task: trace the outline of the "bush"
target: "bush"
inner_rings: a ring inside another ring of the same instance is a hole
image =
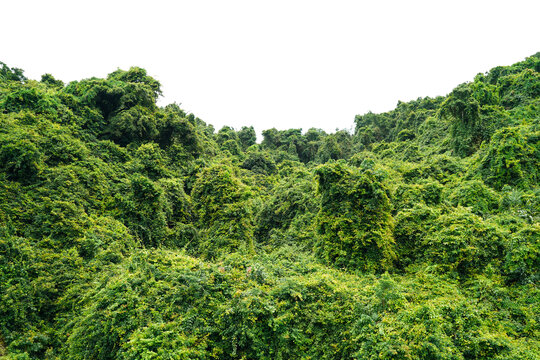
[[[133,235],[140,239],[145,246],[155,247],[161,245],[163,242],[167,233],[166,202],[162,187],[148,178],[136,173],[119,186],[119,191],[115,197],[120,211],[120,217]]]
[[[14,181],[29,182],[33,181],[39,174],[43,167],[44,155],[30,136],[16,136],[4,134],[0,134],[0,170],[6,173],[7,178]]]
[[[517,186],[521,188],[525,188],[538,183],[539,177],[538,170],[540,167],[540,147],[537,145],[540,140],[540,131],[536,130],[530,126],[518,126],[516,127],[508,127],[498,130],[493,136],[490,144],[483,152],[479,160],[477,165],[485,181],[496,189],[500,189],[505,185]]]
[[[462,208],[458,208],[448,213],[443,215],[436,221],[423,241],[424,252],[423,256],[432,264],[439,267],[441,271],[448,272],[456,276],[465,277],[483,270],[490,264],[496,268],[501,266],[506,241],[505,235],[500,229]]]
[[[472,180],[461,182],[458,186],[451,190],[447,198],[450,204],[455,207],[458,206],[470,207],[472,212],[473,213],[481,216],[489,213],[497,209],[499,201],[499,197],[497,193],[487,186],[480,180]]]
[[[537,223],[525,227],[518,232],[512,235],[508,245],[504,263],[504,270],[510,281],[515,281],[521,283],[536,283],[540,278],[540,227]]]
[[[395,224],[394,233],[399,265],[403,268],[422,259],[423,255],[425,238],[429,235],[436,221],[440,215],[439,211],[423,204],[418,204],[411,208],[404,209],[395,215]]]
[[[212,258],[217,253],[231,251],[241,248],[253,251],[253,230],[251,209],[247,202],[250,193],[246,186],[235,177],[231,168],[226,165],[214,165],[203,170],[196,180],[191,194],[194,208],[198,216],[200,226],[207,229],[207,237],[201,240],[201,250]]]

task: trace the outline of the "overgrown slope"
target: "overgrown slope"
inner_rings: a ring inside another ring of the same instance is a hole
[[[106,79],[93,78],[65,84],[46,73],[40,81],[25,79],[23,71],[0,63],[0,358],[14,359],[539,359],[540,350],[540,292],[538,288],[540,264],[540,54],[508,67],[498,67],[456,87],[448,96],[401,103],[392,112],[357,116],[355,134],[340,130],[330,135],[319,129],[264,130],[262,144],[257,144],[253,127],[215,129],[174,104],[159,108],[160,84],[140,68],[113,71]]]

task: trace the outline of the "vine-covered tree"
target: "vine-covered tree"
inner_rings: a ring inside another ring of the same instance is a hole
[[[335,162],[318,167],[316,171],[318,178],[318,190],[321,195],[320,209],[317,218],[317,226],[321,239],[319,246],[319,251],[323,257],[336,266],[365,271],[379,271],[389,269],[395,259],[394,240],[392,234],[393,223],[390,211],[391,207],[388,190],[371,170],[361,170],[350,168],[343,162]]]

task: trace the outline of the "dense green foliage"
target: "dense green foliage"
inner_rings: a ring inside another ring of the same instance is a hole
[[[175,104],[156,106],[161,85],[142,68],[115,71],[105,79],[92,78],[65,84],[47,73],[38,81],[26,79],[22,70],[0,63],[0,359],[539,359],[540,349],[540,171],[540,54],[513,65],[495,68],[456,88],[447,96],[399,103],[390,113],[357,115],[354,134],[342,130],[329,134],[319,129],[263,130],[263,141],[257,145],[254,127],[215,129]]]
[[[329,262],[337,266],[367,271],[389,270],[395,257],[392,230],[391,204],[389,198],[389,192],[370,169],[351,170],[345,163],[340,161],[323,165],[317,168],[315,172],[318,176],[318,188],[321,195],[320,209],[317,217],[318,231],[321,236],[320,251]]]

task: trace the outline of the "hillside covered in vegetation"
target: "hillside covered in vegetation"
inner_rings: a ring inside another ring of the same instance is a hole
[[[175,104],[159,107],[160,84],[139,67],[114,71],[104,79],[92,78],[65,84],[47,73],[38,81],[27,79],[22,70],[0,63],[0,359],[493,359],[540,359],[540,170],[540,52],[519,63],[495,68],[455,88],[448,96],[401,102],[389,113],[356,115],[354,134],[343,130],[330,134],[318,129],[263,130],[263,140],[258,145],[253,127],[215,129]]]

